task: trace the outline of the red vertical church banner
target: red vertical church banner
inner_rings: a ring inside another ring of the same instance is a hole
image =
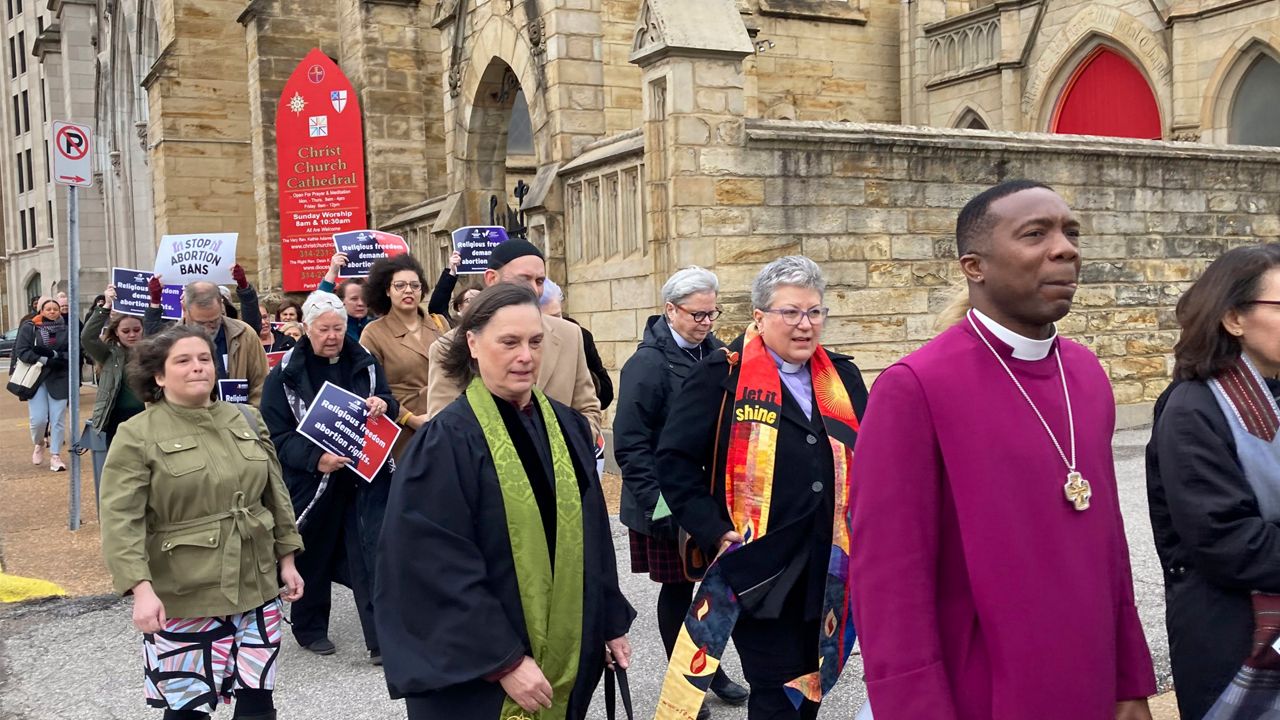
[[[313,49],[295,69],[280,97],[276,115],[276,128],[283,287],[285,291],[309,291],[315,289],[325,274],[333,249],[333,234],[367,228],[362,119],[354,88],[336,64],[318,49]]]

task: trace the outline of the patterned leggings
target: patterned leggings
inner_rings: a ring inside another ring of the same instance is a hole
[[[144,634],[143,643],[147,704],[172,711],[212,712],[220,700],[226,704],[240,691],[269,691],[273,689],[281,636],[282,603],[274,599],[259,608],[229,616],[197,618],[170,618],[161,632]],[[259,693],[250,692],[243,699],[261,700]],[[200,714],[188,715],[174,714],[171,718],[200,717]],[[269,694],[265,700],[269,707],[271,701]]]

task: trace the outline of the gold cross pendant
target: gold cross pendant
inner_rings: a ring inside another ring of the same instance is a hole
[[[1068,502],[1072,503],[1076,511],[1086,511],[1090,506],[1090,501],[1092,494],[1091,485],[1079,472],[1071,471],[1067,477],[1067,480],[1063,487],[1065,496]]]

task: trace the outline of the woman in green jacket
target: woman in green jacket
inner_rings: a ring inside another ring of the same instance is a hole
[[[112,312],[117,290],[111,285],[103,294],[103,303],[91,309],[81,334],[81,347],[99,369],[98,391],[90,424],[88,447],[92,452],[95,488],[100,487],[103,467],[111,442],[119,425],[145,409],[145,405],[129,387],[124,378],[130,349],[143,337],[142,318]]]
[[[165,710],[164,720],[206,719],[220,701],[237,700],[234,717],[243,720],[275,720],[272,694],[281,636],[282,599],[292,602],[302,597],[303,582],[294,565],[294,554],[302,549],[288,493],[267,431],[256,408],[214,400],[214,345],[200,326],[176,325],[135,345],[127,369],[128,382],[137,396],[152,404],[143,412],[120,425],[106,461],[101,492],[102,550],[117,593],[134,595],[133,622],[143,635],[147,704]]]

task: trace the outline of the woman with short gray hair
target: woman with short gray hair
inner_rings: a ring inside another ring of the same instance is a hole
[[[818,266],[809,258],[789,255],[766,265],[752,284],[753,324],[729,349],[694,367],[673,403],[656,451],[661,491],[678,524],[689,532],[705,557],[713,558],[671,657],[668,686],[693,664],[721,657],[731,633],[751,689],[748,718],[811,720],[841,673],[852,645],[853,629],[847,598],[849,465],[868,391],[851,358],[825,350],[820,343],[829,310],[822,303],[826,282]],[[687,717],[697,710],[683,700],[701,696],[685,687],[666,687],[659,704]]]
[[[721,312],[718,303],[719,281],[713,272],[699,267],[688,267],[675,272],[663,286],[664,313],[650,317],[640,346],[623,367],[614,426],[614,452],[622,474],[620,521],[629,528],[632,573],[647,573],[652,580],[661,584],[657,607],[658,628],[669,657],[693,596],[694,582],[687,576],[677,541],[677,527],[669,512],[662,509],[658,479],[666,470],[654,461],[658,441],[673,399],[697,362],[718,353],[723,344],[711,331]],[[747,692],[718,670],[710,686],[724,701],[739,705],[747,700]],[[701,717],[707,717],[705,705]]]

